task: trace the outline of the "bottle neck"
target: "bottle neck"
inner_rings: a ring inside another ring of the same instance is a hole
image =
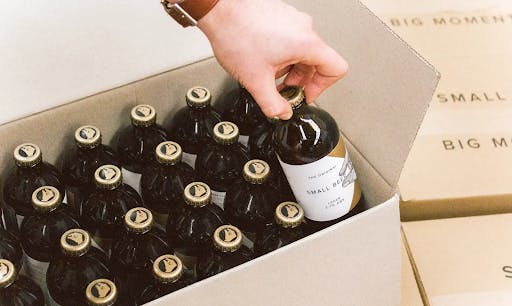
[[[300,109],[304,107],[307,104],[303,101],[305,100],[302,101],[297,105],[293,107],[292,108],[293,111],[295,112],[295,111]]]

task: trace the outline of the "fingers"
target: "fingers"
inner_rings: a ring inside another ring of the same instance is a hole
[[[316,70],[314,66],[307,65],[298,63],[294,65],[285,79],[283,83],[288,86],[305,86],[314,75]]]

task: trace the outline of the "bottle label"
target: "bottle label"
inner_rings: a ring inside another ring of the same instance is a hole
[[[341,139],[337,146],[326,156],[312,163],[301,165],[293,165],[285,163],[278,157],[280,163],[285,173],[289,183],[298,202],[303,207],[306,217],[315,221],[327,221],[339,218],[348,213],[357,202],[359,200],[360,194],[356,173]]]
[[[123,183],[127,184],[133,188],[140,194],[140,184],[141,174],[132,172],[124,168],[122,168]]]
[[[195,164],[197,156],[196,154],[192,154],[184,152],[182,154],[182,161],[188,164],[193,168],[195,169]]]
[[[238,141],[245,146],[248,147],[249,136],[247,135],[239,135],[239,137]]]
[[[211,190],[211,202],[224,209],[224,199],[225,201],[226,192]]]

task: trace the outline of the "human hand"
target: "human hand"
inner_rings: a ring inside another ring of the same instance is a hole
[[[267,117],[278,117],[285,120],[291,117],[292,111],[290,106],[277,90],[275,80],[287,74],[284,80],[284,85],[295,85],[304,87],[308,103],[314,102],[323,91],[345,75],[348,69],[348,63],[321,39],[313,29],[312,18],[308,15],[279,0],[220,0],[212,10],[198,22],[198,26],[209,39],[215,55],[223,68],[242,84],[252,95]]]

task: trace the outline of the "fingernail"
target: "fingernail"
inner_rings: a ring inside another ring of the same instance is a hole
[[[293,113],[291,112],[287,112],[282,114],[278,117],[282,120],[289,120],[292,116]]]

